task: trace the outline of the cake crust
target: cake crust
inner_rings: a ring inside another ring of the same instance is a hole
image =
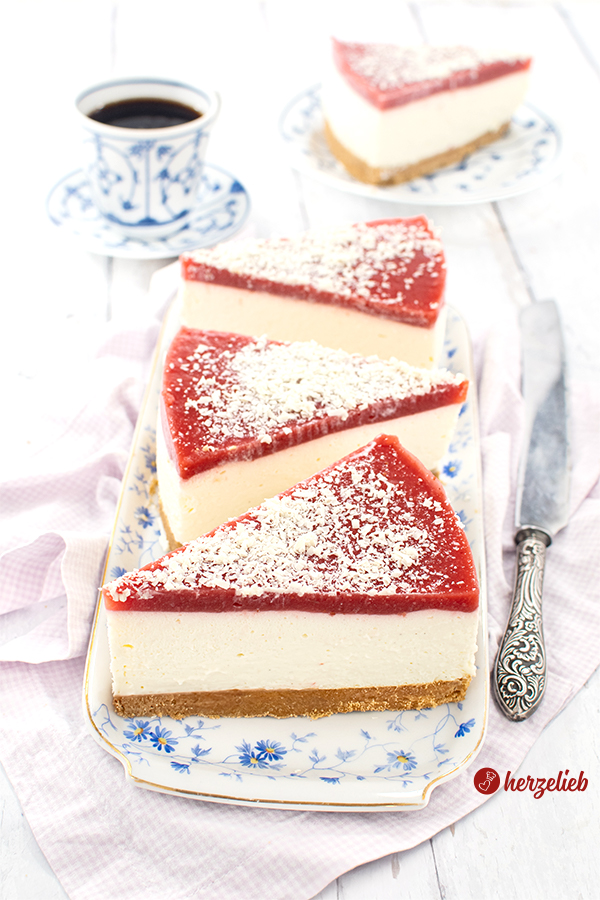
[[[506,122],[497,130],[489,131],[468,143],[422,160],[410,165],[396,168],[383,168],[370,166],[368,163],[356,156],[339,141],[325,119],[324,128],[325,138],[332,153],[344,166],[353,177],[364,183],[382,186],[387,186],[407,182],[459,162],[466,156],[502,137],[508,130],[511,122]]]
[[[114,696],[114,703],[117,714],[126,717],[151,716],[168,716],[177,720],[192,715],[208,718],[231,717],[257,717],[268,716],[276,718],[299,717],[319,718],[338,713],[429,708],[444,703],[463,701],[471,679],[467,676],[461,679],[412,685],[301,690],[239,690]]]

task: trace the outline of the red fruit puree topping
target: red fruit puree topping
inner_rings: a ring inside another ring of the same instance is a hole
[[[185,479],[211,468],[235,460],[250,460],[338,431],[464,401],[469,387],[466,377],[443,370],[418,369],[398,360],[383,360],[326,348],[313,341],[286,343],[225,333],[182,328],[171,344],[165,361],[162,396],[163,431],[169,452],[180,476]]]
[[[445,263],[442,245],[424,216],[411,218],[384,220],[319,231],[310,231],[289,239],[256,240],[221,244],[215,248],[183,254],[181,260],[184,280],[206,282],[254,291],[262,291],[293,298],[348,307],[420,327],[433,327],[442,305],[445,280]]]
[[[529,70],[531,58],[508,54],[484,53],[462,46],[445,47],[425,45],[405,47],[389,44],[344,43],[333,39],[333,59],[338,70],[355,90],[373,105],[382,110],[403,105],[439,92],[472,86],[519,71]]]
[[[393,437],[383,435],[314,476],[161,559],[102,588],[108,610],[230,611],[237,610],[303,610],[331,614],[396,614],[431,608],[470,612],[478,607],[478,586],[472,555],[464,532],[439,481]]]

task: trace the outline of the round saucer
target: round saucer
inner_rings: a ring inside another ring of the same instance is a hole
[[[331,153],[325,139],[320,85],[307,89],[288,103],[280,117],[280,132],[288,147],[292,165],[297,169],[337,189],[374,199],[423,206],[453,206],[495,201],[519,195],[545,184],[560,172],[562,137],[558,126],[544,113],[527,103],[520,107],[512,118],[510,129],[503,137],[465,157],[461,162],[408,182],[383,187],[364,183],[354,179]]]
[[[250,207],[249,197],[244,187],[234,176],[214,165],[205,163],[197,202],[190,221],[176,233],[166,238],[149,240],[127,237],[119,233],[101,215],[92,202],[85,173],[81,169],[67,175],[54,186],[47,199],[47,210],[51,221],[77,239],[88,251],[114,257],[137,259],[157,259],[175,257],[184,251],[211,246],[230,237],[242,227],[248,215]]]

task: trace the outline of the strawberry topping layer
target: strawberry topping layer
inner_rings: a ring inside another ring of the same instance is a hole
[[[108,610],[159,610],[163,611],[302,610],[332,614],[398,614],[427,608],[472,612],[478,607],[478,583],[468,541],[440,483],[393,437],[384,435],[314,476],[161,559],[102,588]]]
[[[446,47],[425,45],[405,47],[389,44],[344,43],[333,39],[333,59],[338,70],[354,89],[374,106],[382,110],[403,105],[439,92],[472,86],[530,68],[531,58],[509,54],[481,53],[467,47],[457,46]]]
[[[348,307],[421,327],[433,327],[442,305],[445,280],[445,263],[442,245],[424,216],[411,218],[384,220],[304,233],[294,238],[246,241],[222,244],[214,248],[183,254],[181,258],[183,279],[190,281],[201,281],[253,291],[262,291],[293,298]]]
[[[466,377],[443,370],[418,369],[396,359],[382,360],[325,348],[313,341],[286,343],[225,333],[181,328],[167,352],[163,378],[162,403],[163,429],[170,454],[180,476],[185,479],[228,461],[254,459],[338,431],[464,401],[469,387]]]

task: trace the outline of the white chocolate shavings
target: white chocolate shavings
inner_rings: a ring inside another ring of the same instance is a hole
[[[353,45],[345,45],[345,56],[350,67],[360,76],[382,91],[397,89],[405,85],[426,81],[447,79],[459,72],[470,71],[472,80],[476,78],[479,66],[499,61],[514,62],[523,57],[508,53],[501,53],[493,51],[479,52],[467,47],[453,46],[448,47],[424,45],[405,47],[388,44],[379,44]]]
[[[445,575],[440,561],[458,549],[441,513],[455,517],[449,504],[432,499],[424,482],[406,490],[403,484],[392,484],[383,474],[375,472],[365,449],[321,476],[316,476],[282,496],[267,500],[244,517],[188,544],[184,549],[165,559],[165,567],[126,575],[106,588],[115,600],[127,599],[128,585],[143,598],[145,588],[172,591],[199,586],[235,590],[237,594],[250,597],[268,593],[318,594],[355,593],[374,595],[443,590],[457,574],[453,571]],[[428,499],[432,511],[424,519],[418,508]]]
[[[444,262],[442,243],[421,223],[393,222],[374,225],[359,224],[332,229],[309,231],[291,239],[256,240],[222,244],[212,249],[195,251],[185,256],[195,263],[229,271],[237,275],[292,286],[309,286],[314,290],[344,298],[358,297],[369,299],[376,292],[378,302],[396,303],[402,300],[402,293],[390,287],[390,277],[398,278],[408,271],[408,266],[420,252],[425,255],[422,264],[411,276],[412,280],[428,275],[437,277],[436,269]]]
[[[393,411],[398,401],[415,396],[423,396],[440,386],[461,384],[465,378],[445,370],[418,369],[396,359],[382,360],[375,356],[366,357],[324,347],[315,342],[270,343],[263,337],[238,349],[213,350],[204,343],[198,345],[194,353],[181,361],[180,367],[195,376],[186,393],[185,410],[193,419],[192,429],[199,424],[216,440],[228,442],[252,435],[265,445],[272,442],[269,432],[297,423],[330,417],[346,420],[351,411],[363,411],[375,404],[381,408],[377,412],[386,412],[385,401]],[[225,367],[215,374],[214,356]]]

